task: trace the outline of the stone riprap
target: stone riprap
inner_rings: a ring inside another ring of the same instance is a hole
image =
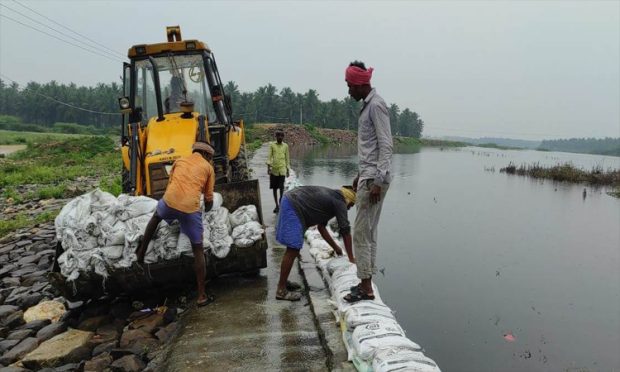
[[[160,294],[138,299],[119,297],[72,302],[62,297],[58,291],[49,284],[47,275],[51,270],[54,259],[56,243],[53,221],[30,228],[18,230],[0,239],[0,371],[52,370],[56,371],[93,370],[137,371],[144,370],[161,346],[170,340],[177,328],[177,315],[183,310],[176,307],[156,307],[164,302]],[[47,207],[56,208],[64,201],[43,203],[36,201],[17,207],[11,207],[10,213],[27,211],[31,215],[43,213]],[[187,293],[176,294],[168,303],[178,304],[177,297],[181,296],[184,302]]]

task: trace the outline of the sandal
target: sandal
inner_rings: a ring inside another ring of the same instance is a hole
[[[358,290],[354,291],[352,291],[343,298],[346,302],[353,303],[358,302],[362,300],[374,300],[375,298],[374,294],[370,295],[371,294],[368,294],[360,288]]]
[[[198,307],[203,307],[215,301],[215,296],[213,295],[207,295],[207,299],[203,301],[199,302],[196,303]]]
[[[299,291],[303,288],[302,287],[299,283],[288,281],[286,283],[286,290],[289,291]]]
[[[278,300],[295,301],[299,301],[302,297],[300,293],[296,292],[291,292],[285,289],[285,290],[280,291],[279,289],[276,294],[276,299]]]
[[[358,292],[361,288],[361,281],[360,283],[354,286],[351,286],[350,289],[351,292]]]

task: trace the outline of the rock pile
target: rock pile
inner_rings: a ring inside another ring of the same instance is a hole
[[[143,299],[147,304],[127,298],[106,298],[81,302],[71,302],[60,296],[48,282],[47,275],[52,266],[56,246],[54,226],[51,222],[43,225],[14,233],[0,240],[0,371],[25,371],[34,370],[57,371],[100,371],[107,369],[114,371],[139,371],[149,369],[148,364],[162,344],[169,340],[177,328],[177,315],[183,310],[173,306],[155,306],[164,302],[162,298]]]

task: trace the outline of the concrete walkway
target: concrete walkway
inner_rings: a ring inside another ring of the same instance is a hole
[[[183,318],[184,325],[165,358],[162,370],[172,371],[325,371],[331,363],[331,352],[323,347],[325,340],[323,331],[319,332],[309,297],[295,303],[274,300],[281,256],[286,248],[274,241],[275,216],[272,212],[274,204],[265,169],[266,147],[262,146],[250,163],[256,177],[260,180],[264,222],[268,226],[267,235],[269,244],[268,255],[268,267],[253,277],[221,277],[209,283],[208,289],[216,295],[216,302],[203,308],[192,309]],[[296,264],[289,278],[302,284],[303,280]]]

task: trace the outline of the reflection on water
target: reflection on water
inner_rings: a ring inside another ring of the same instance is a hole
[[[343,145],[305,146],[294,145],[289,147],[294,168],[301,177],[311,177],[318,166],[322,171],[326,171],[328,175],[339,175],[348,180],[353,180],[357,174],[358,170],[357,156],[357,148],[355,144]],[[394,154],[413,154],[419,152],[421,147],[416,145],[398,144],[394,147]],[[401,173],[405,172],[402,169]]]
[[[375,278],[383,298],[397,313],[397,318],[412,339],[425,347],[427,353],[446,371],[603,371],[620,370],[620,200],[605,194],[608,189],[507,175],[498,171],[509,163],[552,165],[569,162],[589,170],[592,166],[620,168],[620,158],[566,153],[473,148],[436,148],[398,149],[393,157],[392,170],[394,179],[384,204],[379,229],[378,267],[383,271]],[[357,171],[356,147],[352,146],[292,149],[293,165],[303,184],[337,186],[351,182]],[[355,212],[352,208],[348,216],[353,221]]]

